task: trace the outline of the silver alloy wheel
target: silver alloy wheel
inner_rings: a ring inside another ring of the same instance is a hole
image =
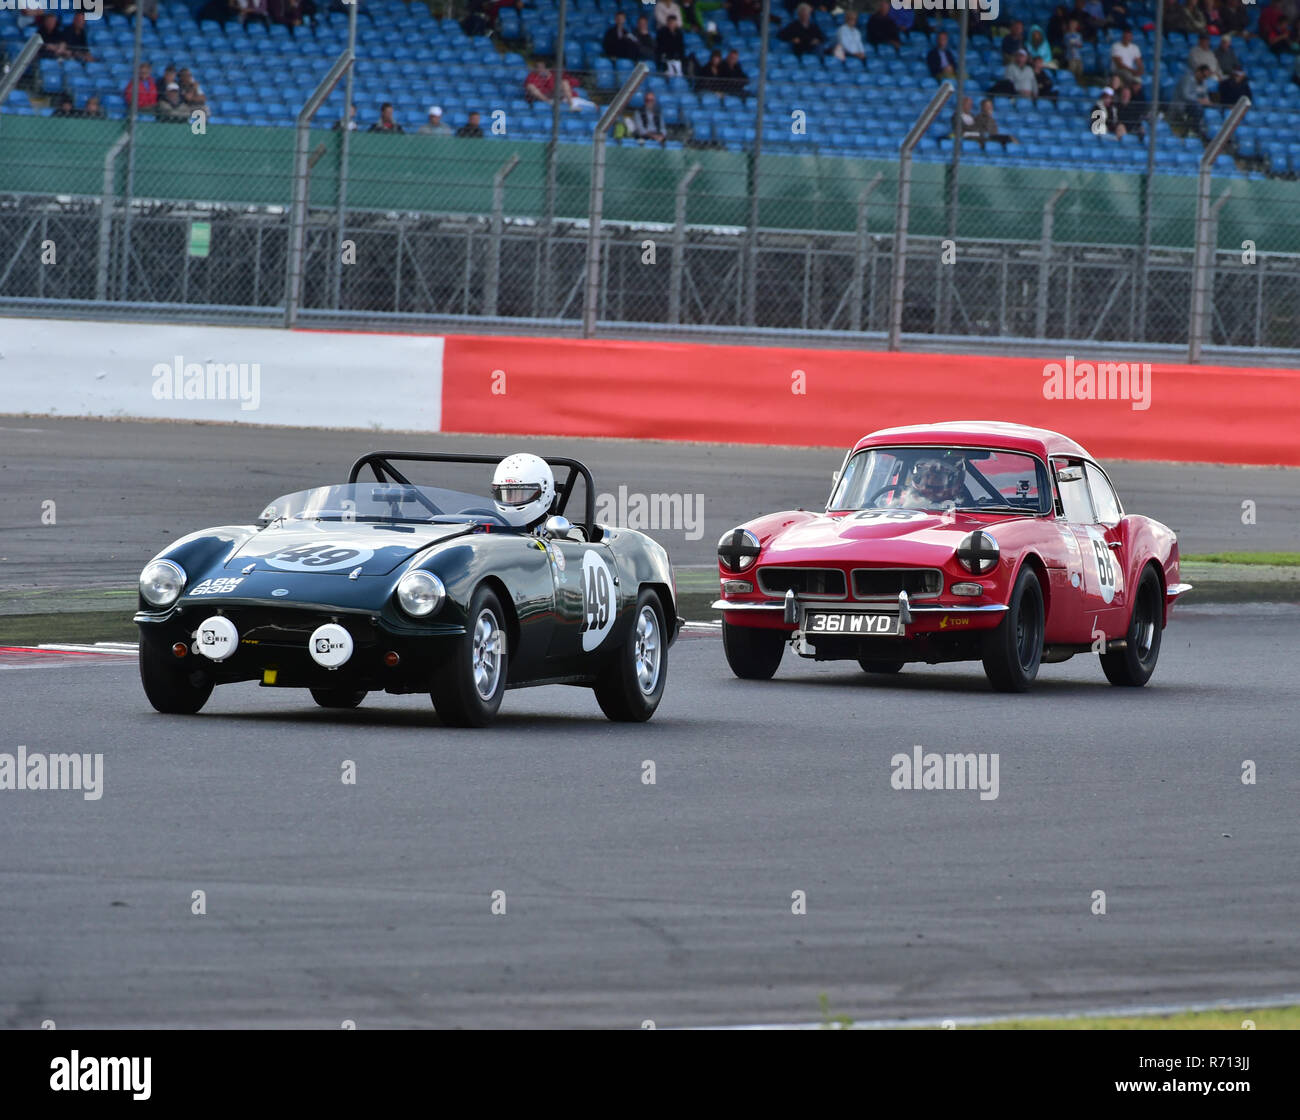
[[[481,699],[488,700],[495,694],[500,680],[505,655],[505,636],[491,610],[486,608],[480,612],[473,629],[471,658],[475,689]]]
[[[642,693],[647,696],[653,694],[659,680],[661,660],[660,628],[653,608],[647,605],[642,608],[638,616],[635,635],[634,663],[639,687]]]

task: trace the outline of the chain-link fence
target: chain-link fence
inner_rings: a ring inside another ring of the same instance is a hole
[[[91,59],[37,57],[14,73],[28,32],[0,26],[11,66],[0,124],[0,306],[65,301],[175,309],[250,309],[296,321],[445,321],[465,329],[514,321],[573,330],[592,314],[597,329],[780,330],[938,336],[1190,344],[1200,236],[1206,346],[1300,348],[1300,222],[1295,204],[1300,157],[1300,94],[1286,58],[1239,41],[1252,103],[1215,162],[1207,198],[1195,174],[1230,105],[1199,102],[1216,84],[1184,81],[1196,36],[1136,34],[1149,72],[1159,42],[1161,71],[1129,85],[1147,99],[1161,90],[1154,136],[1145,102],[1105,93],[1118,29],[1102,30],[1071,65],[1050,66],[1039,96],[1002,95],[1016,27],[977,19],[938,20],[858,57],[823,52],[846,42],[841,19],[813,13],[825,41],[800,56],[783,7],[772,12],[766,51],[757,19],[734,21],[723,8],[696,10],[681,60],[650,52],[647,77],[609,125],[600,192],[599,269],[592,266],[594,129],[639,58],[619,38],[652,8],[627,5],[624,21],[588,0],[440,11],[401,0],[372,0],[293,27],[206,23],[183,4],[163,5],[157,23],[112,16],[90,26]],[[899,147],[936,95],[935,54],[954,63],[952,95],[917,134],[906,173],[900,176]],[[138,35],[158,99],[183,108],[142,104],[133,128],[127,98]],[[351,82],[356,128],[341,128]],[[91,95],[99,94],[105,119],[85,112]],[[274,72],[274,96],[255,79]]]

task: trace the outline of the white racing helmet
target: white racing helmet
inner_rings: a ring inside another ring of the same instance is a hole
[[[546,517],[550,511],[556,494],[553,472],[544,459],[531,453],[513,453],[497,464],[492,481],[492,495],[498,512],[509,525],[522,528],[531,526]]]

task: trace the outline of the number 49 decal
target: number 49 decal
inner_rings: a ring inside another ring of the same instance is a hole
[[[585,551],[583,558],[581,576],[581,587],[583,599],[582,647],[584,651],[592,651],[600,645],[611,630],[615,613],[615,589],[612,575],[603,557],[594,551]]]

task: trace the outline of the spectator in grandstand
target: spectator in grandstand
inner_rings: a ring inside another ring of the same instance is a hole
[[[740,61],[739,52],[733,48],[728,53],[722,64],[723,93],[744,99],[749,76],[745,71]]]
[[[136,96],[139,109],[144,110],[152,110],[158,101],[157,87],[153,78],[151,66],[148,62],[142,62],[139,67],[135,84],[138,89]],[[128,109],[131,103],[133,83],[129,82],[124,90],[123,96]]]
[[[1231,34],[1223,34],[1219,48],[1215,52],[1215,58],[1218,65],[1219,72],[1223,74],[1229,74],[1242,65],[1240,60],[1235,51],[1233,44],[1233,38]]]
[[[612,59],[622,58],[636,61],[640,56],[639,48],[635,32],[626,24],[626,14],[621,10],[616,12],[614,22],[605,33],[602,45],[604,54]]]
[[[268,0],[239,0],[239,12],[238,17],[241,25],[246,26],[251,23],[260,23],[265,27],[269,27],[270,23],[268,5]]]
[[[1221,33],[1222,13],[1218,0],[1202,0],[1203,11],[1206,19],[1206,31],[1213,36]]]
[[[1004,62],[1011,62],[1017,53],[1026,49],[1023,21],[1013,20],[1009,32],[1001,39],[1001,52]]]
[[[182,99],[179,84],[174,81],[165,84],[164,90],[155,107],[155,116],[158,121],[168,123],[187,122],[189,118],[189,110],[185,105]]]
[[[1179,31],[1187,33],[1197,33],[1205,29],[1205,20],[1195,0],[1165,0],[1164,27],[1166,31]]]
[[[858,13],[850,8],[845,14],[844,21],[837,30],[831,52],[837,59],[844,60],[851,57],[860,61],[865,65],[865,48],[861,34],[857,27]]]
[[[359,123],[357,119],[357,106],[354,102],[349,106],[345,119],[336,120],[332,126],[332,130],[342,130],[345,128],[349,131],[356,131],[359,127]]]
[[[1056,5],[1047,25],[1046,36],[1049,45],[1058,56],[1063,51],[1065,34],[1068,28],[1069,14],[1066,5]]]
[[[937,35],[935,45],[928,53],[926,57],[926,65],[932,77],[940,81],[956,77],[956,67],[958,60],[956,53],[950,48],[948,31],[941,31]]]
[[[1144,70],[1144,63],[1139,45],[1133,41],[1133,32],[1125,29],[1120,40],[1112,44],[1110,54],[1110,67],[1112,83],[1116,85],[1127,84],[1135,84],[1140,87]]]
[[[685,41],[677,15],[669,14],[665,23],[658,31],[656,37],[656,61],[659,68],[670,76],[682,76],[682,69],[685,56]]]
[[[1126,128],[1119,122],[1118,111],[1114,98],[1114,89],[1108,86],[1103,88],[1097,100],[1089,111],[1089,126],[1092,133],[1098,137],[1121,139],[1126,133]]]
[[[1218,86],[1217,95],[1220,103],[1229,106],[1233,105],[1243,97],[1254,98],[1244,69],[1236,68],[1231,75],[1221,80]]]
[[[526,99],[551,105],[555,95],[555,76],[542,57],[538,57],[533,60],[533,68],[524,79],[524,95]],[[561,81],[561,96],[566,102],[572,98],[572,90]]]
[[[466,36],[476,37],[488,34],[491,29],[493,20],[495,16],[495,6],[489,4],[488,0],[468,0],[466,7],[466,14],[459,23]],[[488,12],[488,7],[492,7],[492,16]]]
[[[198,22],[212,20],[224,26],[228,20],[238,18],[240,9],[238,0],[208,0],[198,10],[195,17]]]
[[[1202,65],[1198,70],[1187,69],[1177,84],[1171,105],[1172,122],[1198,135],[1204,136],[1204,108],[1211,104],[1207,84],[1209,73],[1208,67]]]
[[[289,28],[292,33],[306,21],[314,21],[317,9],[314,0],[268,0],[268,13],[271,21]]]
[[[38,33],[42,40],[42,46],[38,56],[43,59],[67,59],[71,57],[71,53],[63,38],[63,34],[59,26],[59,17],[57,13],[48,12],[43,15],[39,24]]]
[[[73,98],[66,94],[61,94],[56,103],[56,108],[50,116],[58,118],[74,118],[81,115],[76,112]]]
[[[676,0],[657,0],[654,6],[654,17],[656,30],[666,27],[670,17],[675,18],[680,29],[682,21],[682,14],[681,9]]]
[[[1027,49],[1031,64],[1035,58],[1041,59],[1045,66],[1053,69],[1057,67],[1057,63],[1053,55],[1052,49],[1045,36],[1041,26],[1033,25],[1030,30]]]
[[[177,81],[181,91],[182,98],[190,109],[198,108],[207,109],[207,99],[206,95],[189,68],[181,68],[177,75]]]
[[[178,82],[178,77],[177,70],[174,64],[169,64],[165,67],[161,78],[157,83],[159,89],[165,91],[167,86],[173,82]]]
[[[725,9],[733,22],[738,26],[740,22],[748,20],[759,26],[761,18],[761,3],[757,0],[726,0]]]
[[[1016,142],[1014,135],[1003,133],[999,128],[994,113],[993,102],[992,98],[983,98],[980,104],[980,112],[975,119],[975,128],[981,148],[989,141],[999,142],[1005,152],[1008,144]]]
[[[662,114],[653,91],[647,91],[642,107],[632,114],[632,135],[640,141],[650,141],[662,144],[665,140],[667,135]]]
[[[721,99],[726,91],[724,85],[722,54],[720,50],[713,50],[705,63],[697,66],[694,77],[694,88],[697,93],[716,93]]]
[[[1145,140],[1145,118],[1148,111],[1147,104],[1134,98],[1133,89],[1128,84],[1119,87],[1116,99],[1116,117],[1117,125],[1123,128],[1125,135],[1134,137],[1138,140]]]
[[[1093,26],[1097,28],[1099,32],[1103,31],[1111,24],[1105,8],[1100,0],[1085,0],[1084,10],[1091,19]]]
[[[994,82],[989,88],[988,93],[1031,98],[1036,97],[1038,85],[1033,70],[1028,64],[1028,54],[1022,47],[1006,64],[1002,78]]]
[[[17,0],[16,9],[16,22],[18,29],[25,32],[38,29],[45,10],[44,5],[44,0]]]
[[[1275,56],[1279,56],[1292,48],[1292,29],[1287,23],[1281,0],[1271,0],[1270,5],[1261,12],[1259,18],[1259,35]]]
[[[1085,42],[1092,43],[1096,41],[1099,28],[1092,17],[1086,9],[1086,0],[1074,0],[1073,6],[1069,14],[1070,18],[1077,21],[1079,32]]]
[[[100,98],[98,94],[92,94],[87,99],[85,105],[78,115],[87,119],[103,119],[107,116],[102,106]]]
[[[878,51],[881,46],[892,46],[897,53],[901,48],[900,28],[891,11],[890,0],[879,0],[875,11],[868,19],[866,30],[866,41]]]
[[[429,107],[426,123],[417,130],[417,135],[423,135],[445,137],[449,137],[453,135],[451,128],[444,122],[442,114],[442,108],[436,104]]]
[[[1078,19],[1071,17],[1068,22],[1068,29],[1064,37],[1063,52],[1065,66],[1078,79],[1082,78],[1084,71],[1084,65],[1082,56],[1084,40]]]
[[[61,30],[61,39],[67,49],[68,55],[77,61],[84,63],[94,61],[94,57],[89,47],[86,25],[86,17],[84,11],[79,11],[74,14],[71,24]]]
[[[891,3],[892,17],[899,30],[900,34],[910,36],[911,32],[929,33],[929,25],[924,10],[917,7],[901,6],[895,9]],[[830,0],[821,0],[817,7],[827,7],[832,6]]]
[[[701,19],[697,0],[680,0],[681,18],[678,25],[684,30],[689,29],[705,32],[705,26]],[[710,10],[718,6],[717,0],[704,0],[709,3]]]
[[[812,10],[809,4],[801,3],[798,7],[794,18],[783,27],[778,34],[778,38],[790,44],[795,55],[801,57],[806,54],[815,54],[824,42],[824,36],[812,19]]]
[[[1242,0],[1224,0],[1219,12],[1219,23],[1221,31],[1227,34],[1239,35],[1244,39],[1249,38],[1248,28],[1249,20],[1249,14]]]
[[[963,139],[979,140],[979,134],[976,128],[976,116],[973,110],[973,102],[971,96],[965,96],[962,100],[960,107],[953,113],[951,136],[955,136],[960,132]]]
[[[655,60],[657,48],[657,40],[655,34],[649,30],[648,19],[645,15],[638,17],[635,34],[637,42],[637,53],[633,60],[651,63]]]
[[[468,119],[466,124],[461,126],[456,132],[456,137],[461,138],[484,138],[484,134],[480,124],[480,112],[474,111],[469,114]]]
[[[1203,33],[1198,36],[1197,43],[1189,52],[1187,60],[1188,66],[1194,69],[1204,64],[1209,69],[1211,78],[1216,81],[1222,80],[1224,73],[1220,66],[1216,53],[1210,47],[1211,42],[1209,34]]]
[[[1036,87],[1034,95],[1035,100],[1042,98],[1049,101],[1055,105],[1058,94],[1051,71],[1046,66],[1041,57],[1034,57],[1031,62],[1031,69],[1035,79]]]
[[[394,108],[392,103],[386,101],[381,104],[379,118],[367,131],[373,133],[380,133],[395,134],[404,132],[401,126],[394,118]]]

